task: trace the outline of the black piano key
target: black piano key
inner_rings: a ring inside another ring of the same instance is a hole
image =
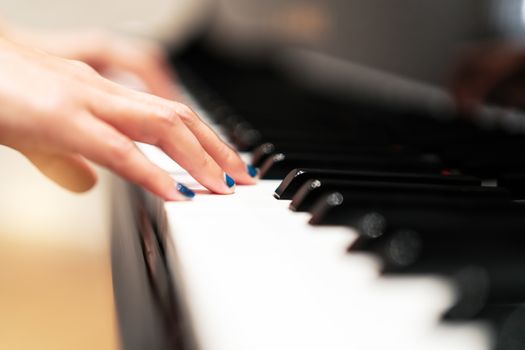
[[[448,320],[463,320],[474,317],[484,318],[507,317],[509,312],[514,308],[507,308],[513,304],[525,302],[525,281],[521,277],[525,268],[525,259],[514,257],[499,257],[481,264],[470,262],[461,266],[455,265],[452,273],[448,274],[451,278],[457,290],[458,298],[452,307],[447,311],[443,317]],[[436,273],[437,269],[422,269],[417,273]],[[454,266],[450,263],[443,265]],[[444,270],[440,269],[439,274]],[[507,306],[502,308],[503,304]]]
[[[388,272],[382,274],[398,277],[402,274],[429,274],[446,276],[453,284],[456,290],[457,298],[443,316],[444,320],[466,320],[475,317],[485,319],[505,318],[513,311],[515,304],[525,302],[525,281],[521,277],[525,268],[525,259],[513,256],[507,257],[503,256],[493,257],[480,264],[475,261],[451,259],[442,261],[439,265],[435,264],[430,266],[420,263],[413,268],[407,268],[402,271]]]
[[[496,200],[491,201],[462,199],[446,201],[437,208],[433,200],[407,203],[393,201],[389,203],[388,201],[381,205],[356,202],[343,206],[343,202],[346,201],[341,193],[336,192],[327,195],[319,200],[311,210],[312,214],[310,223],[314,225],[344,225],[356,228],[365,237],[380,237],[390,230],[401,228],[414,229],[426,234],[431,233],[439,237],[446,237],[446,233],[452,229],[461,229],[468,233],[483,234],[490,236],[508,229],[521,228],[522,221],[521,217],[525,212],[511,202]]]
[[[394,234],[389,235],[387,240],[380,242],[369,240],[370,244],[367,250],[379,256],[382,260],[384,266],[382,273],[387,275],[410,274],[433,274],[444,275],[452,279],[458,292],[458,299],[445,315],[446,319],[463,319],[481,315],[489,310],[491,305],[498,304],[525,303],[525,281],[521,277],[525,271],[524,242],[522,235],[518,232],[504,236],[505,240],[500,240],[496,242],[485,239],[478,241],[461,241],[457,244],[451,242],[427,240],[424,236],[417,236],[415,231],[399,230]],[[457,237],[462,232],[455,232]]]
[[[480,174],[478,176],[496,178],[500,176],[500,174],[507,173],[514,173],[525,172],[525,158],[522,154],[518,157],[509,157],[509,155],[504,156],[503,154],[495,154],[491,156],[490,155],[480,156],[480,159],[473,159],[465,160],[458,164],[458,168],[470,174]],[[508,150],[508,152],[513,152],[512,150]]]
[[[444,144],[439,153],[447,162],[447,164],[451,164],[468,172],[473,173],[480,174],[486,177],[496,177],[504,173],[523,172],[524,168],[525,156],[520,152],[515,151],[525,147],[525,138],[521,137],[515,139],[515,136],[506,134],[504,135],[497,134],[495,135],[486,135],[485,142],[453,143]]]
[[[362,236],[368,238],[376,238],[385,234],[395,224],[396,220],[392,220],[392,210],[401,208],[408,211],[417,206],[419,212],[415,210],[410,211],[415,216],[420,214],[422,220],[425,216],[419,213],[423,210],[442,211],[443,217],[439,218],[445,220],[445,211],[467,212],[476,209],[488,216],[493,211],[506,209],[510,203],[502,200],[491,200],[487,202],[474,199],[457,198],[453,199],[439,198],[419,195],[401,199],[397,198],[390,199],[386,196],[357,196],[347,205],[345,210],[336,214],[329,210],[323,205],[320,210],[318,204],[310,210],[314,213],[309,224],[316,225],[338,225],[349,226]],[[343,197],[339,193],[335,193],[332,198],[327,198],[331,202],[341,201]],[[421,225],[418,218],[410,222],[410,227],[415,227]],[[453,223],[445,223],[445,229],[451,228]],[[433,225],[432,221],[424,224]],[[488,228],[483,227],[482,233]],[[436,225],[441,228],[444,226]]]
[[[398,230],[378,240],[358,239],[361,244],[355,244],[357,249],[352,246],[350,250],[365,250],[379,256],[383,262],[383,274],[390,274],[408,273],[413,274],[433,274],[444,275],[453,279],[456,285],[459,297],[455,304],[447,313],[446,318],[451,319],[460,319],[469,318],[486,312],[486,307],[496,303],[525,303],[525,282],[521,277],[525,269],[525,243],[522,229],[513,229],[505,234],[492,236],[486,235],[477,238],[487,232],[481,232],[476,236],[473,231],[455,230],[448,231],[446,240],[438,235],[425,235],[413,230]]]
[[[469,199],[473,202],[481,200],[509,200],[510,196],[507,191],[499,188],[475,186],[453,186],[429,184],[420,184],[362,181],[334,180],[325,180],[313,179],[305,182],[295,194],[290,205],[291,209],[295,211],[312,211],[312,223],[323,223],[334,222],[340,218],[344,219],[347,210],[354,210],[357,200],[361,202],[366,201],[372,204],[381,205],[381,201],[393,206],[418,202],[446,205],[452,205],[453,200],[460,199]],[[344,199],[343,204],[330,206],[330,201],[319,202],[320,198],[330,193],[336,192]],[[316,210],[312,209],[315,204]]]
[[[301,154],[287,154],[279,153],[266,160],[264,164],[260,167],[260,176],[264,179],[283,179],[289,172],[295,168],[314,168],[325,169],[358,170],[387,171],[394,172],[406,172],[413,171],[420,172],[437,173],[441,172],[443,166],[438,159],[421,157],[405,156],[381,157],[373,157],[349,155],[339,155],[335,154],[331,155]]]
[[[278,153],[303,153],[326,154],[331,154],[336,153],[354,155],[384,156],[400,154],[410,155],[416,155],[420,153],[398,145],[374,145],[356,144],[356,142],[351,140],[320,140],[312,139],[307,141],[296,141],[290,140],[282,142],[265,142],[253,150],[251,162],[255,166],[260,166],[270,157]]]
[[[437,240],[442,241],[448,234],[452,230],[458,230],[461,235],[471,235],[476,243],[486,238],[490,241],[495,241],[500,242],[510,235],[514,238],[519,238],[521,239],[525,237],[525,211],[521,208],[516,208],[513,206],[502,206],[491,210],[469,210],[461,211],[454,208],[442,211],[422,210],[407,211],[394,209],[389,212],[383,211],[381,213],[385,221],[387,227],[397,228],[404,227],[417,230],[423,234],[425,238],[429,237],[433,242]],[[409,217],[409,213],[415,214]]]
[[[461,316],[465,317],[480,312],[486,302],[525,302],[525,283],[521,277],[525,269],[525,260],[523,256],[525,249],[525,243],[522,232],[509,232],[497,240],[486,237],[479,239],[474,235],[465,235],[463,230],[450,231],[447,240],[431,235],[423,235],[413,230],[396,230],[378,239],[358,239],[360,246],[356,243],[349,248],[350,252],[359,251],[378,256],[382,263],[383,268],[382,273],[386,275],[409,274],[425,274],[442,275],[454,277],[458,270],[468,268],[477,267],[484,272],[481,276],[474,274],[470,279],[467,285],[459,285],[458,290],[466,296],[472,297],[474,293],[469,287],[473,287],[485,298],[476,305],[471,305],[472,301],[459,298],[455,317]]]
[[[489,304],[481,313],[477,318],[483,321],[489,320],[494,327],[495,333],[495,349],[500,350],[510,350],[525,349],[525,337],[523,332],[523,328],[525,324],[525,305],[522,303],[499,303],[495,304]]]
[[[488,312],[484,312],[477,318],[484,322],[489,321],[494,332],[493,339],[494,349],[499,350],[516,350],[525,349],[525,336],[523,330],[525,323],[525,305],[522,303],[515,303],[511,304],[503,303],[502,304],[492,305],[488,308]]]
[[[253,166],[260,167],[268,158],[277,153],[278,153],[276,144],[269,142],[267,142],[260,145],[254,149],[251,155],[251,163]]]
[[[498,178],[498,184],[502,185],[501,173],[525,172],[523,157],[514,155],[523,147],[504,147],[508,134],[489,131],[481,131],[464,120],[435,120],[422,113],[403,114],[363,103],[356,107],[345,102],[338,103],[335,99],[321,99],[288,81],[267,66],[237,65],[202,50],[185,56],[185,62],[200,73],[206,83],[213,87],[216,95],[207,93],[206,102],[212,109],[218,109],[216,120],[223,125],[230,139],[243,150],[252,150],[262,142],[270,141],[276,144],[288,144],[294,147],[277,147],[272,153],[328,153],[333,145],[304,148],[304,140],[309,141],[315,133],[307,133],[304,129],[292,136],[294,126],[311,126],[312,130],[320,130],[322,142],[331,142],[329,129],[338,131],[353,130],[357,133],[378,127],[385,136],[381,142],[386,145],[395,144],[409,147],[423,154],[436,153],[448,169],[458,169],[463,173],[484,177]],[[525,312],[516,306],[490,304],[494,294],[505,293],[523,294],[521,274],[523,263],[514,261],[504,256],[494,255],[487,284],[483,273],[459,270],[464,276],[468,276],[459,287],[460,294],[466,297],[458,302],[459,307],[456,317],[472,317],[484,303],[488,302],[481,313],[499,326],[497,349],[525,349],[522,327],[525,322]],[[422,207],[442,208],[448,204],[450,208],[461,211],[470,206],[478,208],[487,216],[497,213],[470,199],[454,199],[452,206],[443,195],[438,201],[435,197],[410,195],[410,200],[391,197],[383,202],[384,206],[402,203],[406,208],[419,203]],[[378,194],[373,200],[371,195],[359,199],[368,209],[381,208],[376,206],[382,197]],[[513,193],[514,198],[521,198],[522,192],[519,178],[512,186],[505,184]],[[338,149],[337,145],[348,145],[334,133],[335,154]],[[493,276],[508,276],[508,282],[494,281]],[[455,263],[456,270],[447,271],[440,269],[427,271],[445,271],[447,276],[458,271]],[[379,140],[365,141],[367,145],[379,145]],[[358,208],[356,194],[351,202],[355,205],[353,212]],[[279,129],[266,135],[269,126]],[[447,260],[440,260],[438,265],[442,267]],[[490,298],[482,299],[487,290]],[[469,251],[468,243],[461,251]],[[469,260],[465,259],[460,262],[465,265]],[[319,122],[327,120],[326,126]],[[350,200],[344,196],[346,204]],[[495,262],[500,262],[497,268]]]
[[[249,151],[256,147],[263,142],[263,137],[260,131],[254,128],[247,122],[243,122],[237,124],[229,129],[229,136],[230,140],[237,148],[241,152],[245,151]]]
[[[455,288],[457,298],[443,316],[444,319],[453,321],[470,319],[474,317],[485,318],[505,317],[515,307],[507,308],[502,308],[503,304],[508,306],[525,301],[525,281],[521,277],[525,268],[525,259],[514,256],[493,256],[482,263],[465,258],[441,260],[439,264],[428,265],[423,262],[395,271],[383,271],[383,275],[398,277],[402,275],[426,275],[430,274],[444,276],[451,280]]]
[[[438,184],[456,186],[481,186],[481,180],[477,178],[469,176],[432,174],[418,173],[396,173],[363,171],[346,171],[326,169],[317,169],[299,168],[291,171],[284,179],[275,191],[274,197],[281,199],[291,199],[292,197],[306,181],[315,179],[326,180],[342,180],[365,181],[371,181],[420,184]]]
[[[352,129],[365,131],[372,134],[383,132],[384,128],[381,124],[376,121],[377,118],[355,111],[348,110],[345,114],[339,116],[335,115],[319,117],[321,115],[313,110],[305,111],[301,113],[297,110],[284,111],[285,107],[281,107],[284,108],[277,113],[274,112],[261,115],[261,118],[253,118],[253,113],[245,113],[245,120],[259,130],[271,133],[276,130],[288,130],[307,129],[311,130],[324,129],[338,130],[338,127],[344,127],[350,131]],[[348,114],[352,114],[350,118]]]
[[[235,126],[229,125],[225,126],[226,133],[230,138],[232,143],[241,151],[252,151],[261,145],[266,142],[279,143],[293,143],[304,144],[308,143],[332,145],[370,145],[374,146],[379,145],[389,145],[386,135],[372,135],[359,130],[347,131],[347,128],[343,126],[333,128],[311,128],[299,129],[301,128],[285,129],[261,130],[254,128],[246,128],[246,125],[238,121]],[[250,135],[257,135],[256,139],[250,136]]]
[[[521,206],[508,207],[509,209],[488,215],[485,211],[441,211],[414,209],[410,211],[398,210],[375,212],[382,220],[384,232],[376,237],[363,237],[357,241],[352,249],[372,251],[379,255],[383,258],[386,271],[392,271],[403,270],[410,266],[418,267],[424,262],[429,266],[441,266],[443,262],[462,261],[490,264],[495,257],[522,257],[525,251],[525,210]]]

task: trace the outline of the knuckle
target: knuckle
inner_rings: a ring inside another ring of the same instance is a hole
[[[174,109],[166,107],[162,107],[158,109],[156,113],[157,119],[160,123],[162,127],[167,127],[169,128],[176,127],[180,122],[179,114]]]
[[[190,127],[195,125],[197,124],[199,120],[198,118],[191,108],[186,105],[182,104],[179,104],[176,109],[176,111],[180,118],[184,123]]]
[[[74,67],[75,65],[75,69],[84,74],[96,74],[96,70],[92,67],[86,63],[81,61],[75,60],[70,60],[70,62]]]
[[[129,161],[135,150],[135,146],[131,141],[124,138],[117,138],[111,142],[109,146],[107,151],[109,156],[110,162],[115,168],[120,168]]]
[[[37,97],[32,100],[31,105],[35,112],[39,115],[45,116],[49,122],[59,126],[61,121],[66,115],[75,115],[75,111],[79,108],[76,104],[79,100],[63,89],[57,89],[45,96]]]
[[[55,94],[51,97],[45,101],[42,101],[42,104],[40,106],[43,110],[48,112],[50,116],[51,115],[59,116],[59,114],[55,112],[62,110],[67,106],[69,105],[69,101],[68,97],[69,97],[66,93],[60,92]]]

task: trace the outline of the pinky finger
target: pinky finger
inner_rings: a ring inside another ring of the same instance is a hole
[[[88,159],[110,169],[118,175],[144,188],[165,200],[171,201],[188,200],[195,195],[183,185],[175,182],[168,173],[149,161],[130,139],[120,133],[111,126],[93,117],[79,118],[77,129],[73,134],[82,135],[71,140],[74,150]]]

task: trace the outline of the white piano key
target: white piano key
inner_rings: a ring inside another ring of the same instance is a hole
[[[379,262],[363,254],[347,254],[346,249],[357,235],[351,229],[340,227],[312,227],[307,224],[308,214],[291,213],[287,208],[288,202],[276,200],[271,196],[279,181],[263,181],[259,186],[239,187],[233,196],[200,195],[192,202],[166,203],[170,232],[177,254],[181,283],[202,349],[320,349],[378,349],[387,347],[391,349],[486,349],[490,343],[487,329],[481,325],[467,324],[453,328],[439,325],[439,317],[452,303],[455,297],[452,286],[446,281],[435,277],[397,278],[378,277]]]
[[[199,185],[172,160],[154,147],[140,144],[140,148],[152,161],[168,171],[175,178],[198,192],[192,202],[164,203],[172,246],[168,255],[179,293],[183,299],[199,348],[203,350],[314,349],[459,349],[491,349],[492,334],[487,325],[477,322],[450,324],[440,323],[439,318],[455,300],[454,288],[448,280],[434,276],[388,278],[379,276],[380,262],[372,256],[347,252],[347,248],[357,237],[357,233],[346,227],[315,227],[308,225],[309,214],[288,211],[289,201],[278,201],[271,195],[280,182],[264,180],[256,186],[238,186],[234,195],[224,196],[211,194]],[[206,120],[204,112],[196,107],[197,112]]]

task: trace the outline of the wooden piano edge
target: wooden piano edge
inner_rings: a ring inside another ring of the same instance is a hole
[[[119,332],[122,349],[128,350],[159,349],[198,349],[184,306],[177,294],[175,272],[170,271],[165,254],[174,255],[174,247],[165,235],[167,231],[165,214],[162,201],[152,196],[141,189],[114,176],[111,197],[112,218],[111,241],[111,254],[113,286]]]

